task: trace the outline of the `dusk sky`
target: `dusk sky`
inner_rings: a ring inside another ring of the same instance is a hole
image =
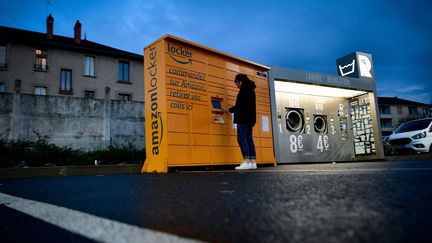
[[[332,74],[336,74],[336,59],[352,52],[359,51],[372,54],[375,73],[378,96],[396,97],[432,104],[432,77],[430,73],[432,69],[432,0],[414,0],[410,1],[394,0],[361,0],[312,1],[308,0],[263,1],[243,0],[238,1],[208,0],[195,1],[163,0],[96,0],[92,1],[78,0],[50,0],[48,4],[46,0],[1,0],[0,5],[0,25],[10,27],[46,33],[46,18],[49,12],[54,16],[54,34],[72,37],[74,24],[78,19],[82,24],[83,32],[88,40],[143,55],[143,48],[165,34],[170,34],[243,58],[265,65],[291,68]]]

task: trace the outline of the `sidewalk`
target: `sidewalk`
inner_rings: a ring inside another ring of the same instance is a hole
[[[0,179],[21,178],[47,177],[70,176],[100,175],[115,174],[138,173],[141,171],[142,164],[127,164],[123,165],[119,165],[85,166],[64,166],[42,167],[13,168],[0,168]]]
[[[140,173],[143,164],[125,164],[123,165],[111,165],[91,166],[93,165],[85,166],[65,166],[43,167],[12,168],[0,168],[0,179],[23,178],[49,177],[70,176],[104,175],[113,174],[117,174]],[[432,154],[423,154],[421,155],[414,155],[392,156],[385,157],[384,162],[389,161],[412,160],[432,160]],[[337,162],[338,164],[345,163],[356,163],[369,162],[367,161],[348,161],[346,162]],[[296,163],[294,165],[315,165],[320,163]],[[269,167],[269,169],[274,169],[278,167]],[[283,164],[287,166],[292,164]],[[321,163],[322,164],[328,164],[326,163]]]

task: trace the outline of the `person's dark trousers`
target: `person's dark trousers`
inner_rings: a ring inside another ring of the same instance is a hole
[[[253,127],[251,125],[247,124],[237,124],[237,140],[241,150],[243,158],[246,159],[256,159],[256,152],[252,134]]]

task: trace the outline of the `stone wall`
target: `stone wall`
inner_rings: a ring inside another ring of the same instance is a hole
[[[0,139],[29,140],[34,141],[40,136],[47,136],[50,143],[85,150],[91,150],[104,148],[110,145],[119,145],[132,143],[141,149],[145,146],[144,102],[128,102],[109,99],[110,95],[110,88],[105,88],[105,100],[68,97],[28,95],[20,93],[20,80],[15,80],[15,93],[0,93]]]

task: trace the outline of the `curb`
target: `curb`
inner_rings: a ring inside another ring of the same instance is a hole
[[[14,168],[0,168],[0,179],[12,179],[29,178],[52,177],[75,176],[109,175],[112,174],[136,174],[140,173],[143,165],[141,164],[126,164],[122,165],[110,165],[94,166],[90,165],[84,166],[65,166],[43,167]],[[426,154],[422,155],[416,155],[394,156],[386,156],[380,161],[384,162],[389,161],[416,160],[432,160],[432,154]],[[294,163],[297,165],[318,164],[316,163]],[[351,162],[368,162],[366,161],[348,161]],[[286,164],[281,164],[278,166],[285,165]],[[338,163],[344,163],[343,161]]]
[[[115,165],[93,166],[66,166],[44,167],[13,168],[0,168],[0,179],[9,179],[45,177],[77,176],[100,175],[118,174],[141,173],[142,164],[134,164],[132,165]]]

